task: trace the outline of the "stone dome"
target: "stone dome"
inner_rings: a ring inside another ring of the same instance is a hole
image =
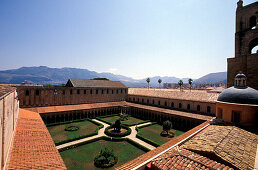
[[[218,98],[218,101],[231,103],[248,104],[253,104],[258,105],[258,91],[252,88],[248,87],[231,87],[222,91]]]

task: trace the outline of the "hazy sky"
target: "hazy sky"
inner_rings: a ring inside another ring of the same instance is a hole
[[[158,75],[163,76],[189,77],[196,78],[212,72],[226,71],[227,66],[226,59],[234,56],[235,13],[237,0],[131,0],[0,0],[0,70],[18,68],[24,66],[30,66],[69,67],[84,68],[99,72],[111,72],[135,78],[144,78]],[[256,1],[254,0],[244,0],[245,5]]]

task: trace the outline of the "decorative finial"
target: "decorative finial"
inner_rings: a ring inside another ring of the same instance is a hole
[[[237,8],[242,8],[243,6],[243,0],[239,0],[237,3]]]

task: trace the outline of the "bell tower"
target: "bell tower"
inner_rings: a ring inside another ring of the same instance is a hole
[[[235,58],[227,58],[227,86],[229,87],[234,85],[234,81],[235,75],[241,71],[248,77],[248,81],[247,86],[254,87],[252,88],[258,89],[258,2],[257,2],[244,6],[242,0],[237,1],[236,18],[235,42]]]

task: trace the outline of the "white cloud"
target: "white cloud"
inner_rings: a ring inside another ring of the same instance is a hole
[[[112,73],[117,73],[118,69],[116,68],[111,68],[107,70],[107,72]]]

